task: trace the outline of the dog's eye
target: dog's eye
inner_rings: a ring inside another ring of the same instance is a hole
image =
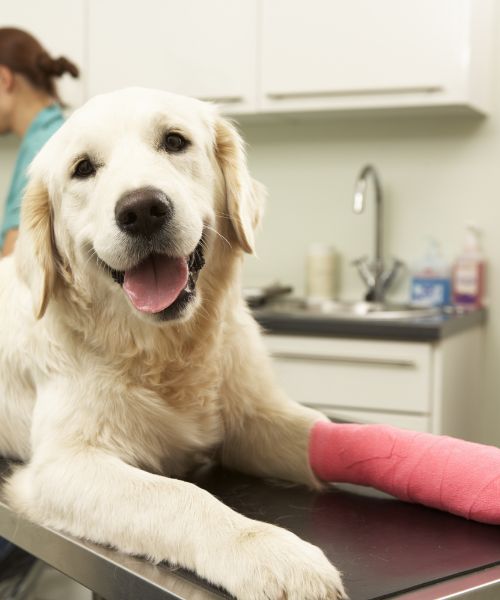
[[[188,144],[188,142],[181,134],[177,133],[169,133],[164,136],[163,145],[164,149],[171,153],[180,152],[185,149]]]
[[[96,167],[89,158],[84,158],[78,162],[73,171],[73,177],[75,178],[82,179],[90,177],[94,175],[96,171]]]

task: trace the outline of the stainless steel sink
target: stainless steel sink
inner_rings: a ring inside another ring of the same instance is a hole
[[[396,320],[401,319],[412,319],[436,316],[441,314],[441,309],[432,307],[428,308],[416,307],[405,304],[397,304],[362,302],[346,302],[329,300],[317,301],[312,301],[299,298],[286,298],[270,302],[263,310],[294,315],[324,316],[329,318],[348,319]]]

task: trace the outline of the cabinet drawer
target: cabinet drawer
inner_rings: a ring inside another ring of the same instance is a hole
[[[339,409],[385,410],[399,412],[430,413],[431,367],[431,344],[354,340],[323,339],[303,337],[270,335],[265,338],[273,358],[278,381],[293,399],[301,403],[332,407]]]

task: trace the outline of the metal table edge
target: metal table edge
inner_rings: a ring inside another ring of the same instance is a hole
[[[219,594],[215,589],[195,576],[185,575],[182,570],[161,565],[162,574],[172,582],[170,589],[127,567],[121,560],[141,569],[155,569],[159,567],[140,558],[122,554],[115,550],[93,544],[47,527],[42,527],[20,516],[0,500],[0,510],[1,536],[23,549],[106,600],[181,600],[194,597],[198,600],[214,600],[228,597],[222,590]],[[183,594],[179,595],[172,588],[179,587],[183,589]]]

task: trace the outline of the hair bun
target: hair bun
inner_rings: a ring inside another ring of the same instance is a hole
[[[44,52],[38,56],[38,65],[47,75],[51,76],[60,77],[66,73],[68,73],[75,78],[79,76],[79,70],[73,63],[66,58],[62,56],[56,59],[51,58],[48,53]]]

